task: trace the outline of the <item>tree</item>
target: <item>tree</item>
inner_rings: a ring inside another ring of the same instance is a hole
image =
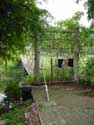
[[[87,0],[87,2],[85,2],[86,10],[87,8],[88,19],[90,19],[91,20],[92,18],[94,22],[94,0]],[[75,1],[78,3],[79,3],[80,0]]]
[[[46,16],[47,12],[48,11],[39,9],[36,5],[35,0],[2,0],[4,1],[0,1],[0,60],[1,58],[5,60],[12,58],[13,54],[14,52],[14,54],[18,51],[23,50],[25,45],[26,45],[27,37],[28,37],[27,34],[30,33],[30,37],[34,40],[38,33],[42,32],[43,28],[44,29],[46,22]],[[29,42],[31,42],[30,40]]]
[[[94,18],[94,0],[89,0],[87,1],[87,5],[88,9],[87,7],[88,11],[88,18],[90,19]]]
[[[65,20],[59,21],[57,22],[57,26],[63,28],[61,29],[70,30],[75,30],[75,28],[80,27],[80,23],[79,22],[82,16],[83,16],[83,12],[77,11],[72,17]]]

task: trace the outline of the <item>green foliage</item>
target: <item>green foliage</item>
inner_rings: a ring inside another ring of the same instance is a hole
[[[1,75],[0,82],[0,90],[3,91],[7,84],[13,83],[14,80],[15,82],[15,78],[17,82],[18,80],[18,84],[27,74],[25,73],[27,72],[23,70],[25,69],[22,70],[23,67],[21,61],[18,59],[14,61],[10,61],[7,63],[7,67],[6,67],[3,65],[1,65],[0,70],[0,77]]]
[[[80,28],[80,51],[84,53],[91,54],[93,54],[94,52],[94,34],[93,36],[94,32],[94,27],[90,26],[92,27],[87,28],[83,27]]]
[[[94,53],[94,34],[93,36],[94,32],[94,26],[92,26],[88,27],[88,28],[81,25],[80,24],[79,22],[81,17],[83,16],[83,13],[78,11],[78,12],[75,13],[72,18],[67,19],[62,21],[57,22],[57,26],[56,24],[57,29],[62,30],[73,30],[75,31],[78,26],[79,28],[79,35],[78,33],[80,44],[80,51],[81,53],[85,53],[89,54],[87,53],[91,54]],[[71,42],[67,42],[67,40],[65,40],[66,44],[63,42],[63,46],[67,48],[68,47],[73,49],[74,45],[73,47],[74,44]],[[75,38],[75,34],[70,34],[72,35],[68,37],[72,39],[74,39],[75,41],[76,36]],[[65,37],[63,34],[63,38],[64,38],[66,39],[68,35],[65,34]],[[70,41],[72,41],[71,39]]]
[[[88,16],[89,19],[94,19],[94,0],[88,0],[86,4],[87,4],[87,8]]]
[[[41,110],[45,108],[45,105],[43,103],[39,103],[38,105],[38,109]]]
[[[33,79],[34,81],[33,73],[32,75],[28,75],[23,78],[22,80],[26,82],[28,83],[26,84],[31,83],[32,83]]]
[[[22,124],[22,118],[24,111],[25,113],[25,108],[30,105],[32,104],[31,100],[27,100],[29,101],[25,101],[20,107],[18,106],[14,106],[16,107],[11,110],[11,111],[3,113],[1,116],[1,118],[7,121],[11,121],[8,123],[13,123],[8,125],[23,125]],[[15,123],[16,124],[14,124],[14,123]]]
[[[49,107],[53,107],[56,106],[56,102],[52,101],[48,101],[50,102],[42,102],[38,103],[38,108],[40,111],[44,109]]]
[[[94,73],[94,59],[90,58],[92,59],[89,59],[86,65],[85,72],[84,70],[86,77],[87,81],[94,82],[94,75],[93,77]]]
[[[4,1],[0,1],[0,57],[5,60],[12,58],[13,58],[13,54],[15,54],[19,51],[23,50],[27,43],[27,38],[29,37],[34,39],[37,35],[38,33],[42,33],[42,31],[46,25],[46,18],[47,12],[48,11],[39,9],[36,5],[36,1],[34,0],[2,0]],[[28,42],[32,42],[31,38]]]
[[[7,85],[4,91],[4,92],[8,99],[13,101],[20,100],[21,95],[21,91],[18,85],[18,81],[14,80],[9,83]]]
[[[88,18],[89,19],[94,19],[94,0],[87,0],[84,5],[87,10]],[[77,0],[76,2],[78,5],[79,1],[80,1],[82,0]]]
[[[74,30],[78,27],[80,26],[79,22],[82,16],[83,16],[83,12],[77,11],[72,17],[62,21],[58,21],[57,23],[57,27],[64,30],[64,29],[67,30]]]
[[[3,102],[0,102],[0,110],[4,107]]]
[[[87,58],[87,59],[83,61],[82,59],[83,63],[82,61],[83,65],[82,63],[81,65],[80,69],[81,67],[80,72],[80,77],[81,81],[86,82],[88,84],[89,84],[93,85],[94,83],[94,59],[92,58]]]
[[[22,116],[24,112],[24,109],[22,108],[19,109],[15,108],[15,109],[9,112],[4,113],[1,117],[3,118],[1,119],[5,119],[7,121],[14,121],[15,125],[22,125]]]
[[[24,100],[23,105],[28,106],[32,104],[31,98],[30,100],[25,101]]]

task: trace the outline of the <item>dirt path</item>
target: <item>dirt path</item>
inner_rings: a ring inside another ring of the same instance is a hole
[[[43,88],[37,89],[33,89],[33,93],[36,100],[37,104],[42,104],[45,106],[42,106],[40,111],[40,115],[42,122],[43,125],[94,125],[94,98],[91,98],[79,95],[80,92],[84,90],[69,88],[65,88],[61,86],[57,87],[55,86],[53,87],[49,87],[50,102],[48,103],[46,103],[45,94],[45,90],[44,92]]]

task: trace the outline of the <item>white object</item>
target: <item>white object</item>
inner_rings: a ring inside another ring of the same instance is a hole
[[[0,93],[0,101],[1,103],[4,99],[4,98],[8,97],[4,95],[6,94]]]

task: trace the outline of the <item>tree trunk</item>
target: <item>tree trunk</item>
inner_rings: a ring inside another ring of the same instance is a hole
[[[51,80],[53,83],[53,59],[51,57]]]
[[[75,39],[74,52],[74,82],[75,80],[78,84],[79,80],[78,69],[79,55],[79,29],[77,27],[76,32]]]
[[[39,51],[39,44],[38,37],[36,37],[34,43],[34,81],[35,83],[39,83],[39,54],[40,56]]]

